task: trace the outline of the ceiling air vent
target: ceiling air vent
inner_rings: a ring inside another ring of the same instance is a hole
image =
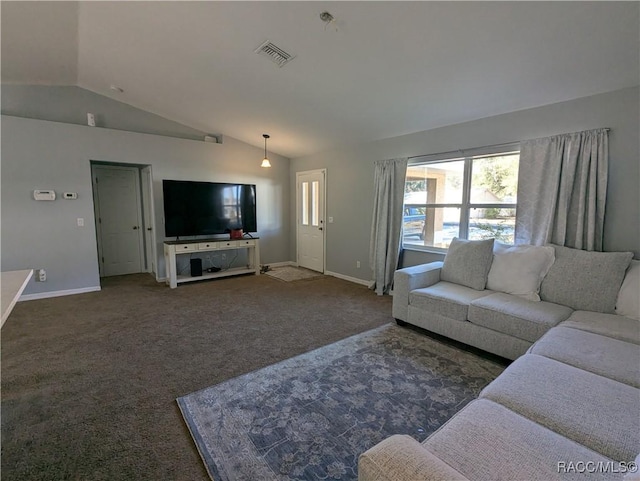
[[[294,58],[294,56],[286,52],[271,42],[270,41],[266,41],[259,47],[254,52],[258,54],[264,56],[268,58],[275,63],[280,67],[282,67]]]

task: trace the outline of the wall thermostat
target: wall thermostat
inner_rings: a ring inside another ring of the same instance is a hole
[[[33,196],[35,200],[40,201],[52,201],[56,199],[56,196],[55,191],[51,190],[34,190],[33,192]]]
[[[66,192],[64,193],[63,194],[63,198],[66,199],[77,199],[77,193],[73,192]]]

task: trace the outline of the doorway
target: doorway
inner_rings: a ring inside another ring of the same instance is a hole
[[[326,192],[326,169],[316,170],[296,173],[296,199],[297,223],[296,227],[297,237],[297,260],[298,266],[324,273],[325,269],[325,225],[324,221]]]
[[[144,272],[153,272],[155,263],[153,259],[154,253],[151,179],[150,166],[137,166],[94,162],[92,166],[92,179],[100,277],[105,277]]]

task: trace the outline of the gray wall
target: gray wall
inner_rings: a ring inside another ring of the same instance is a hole
[[[611,127],[609,195],[605,232],[605,250],[630,250],[640,257],[639,91],[633,88],[359,145],[347,146],[290,161],[272,154],[274,168],[269,170],[259,169],[262,150],[227,137],[222,145],[84,126],[86,114],[92,107],[106,125],[175,136],[192,135],[189,128],[78,88],[2,86],[2,108],[19,117],[42,117],[53,122],[2,116],[2,270],[36,267],[48,268],[48,283],[31,283],[25,293],[78,289],[99,285],[89,166],[90,160],[152,165],[153,173],[159,275],[164,276],[163,256],[161,178],[212,180],[256,183],[258,187],[262,262],[267,263],[295,260],[295,200],[295,172],[327,167],[327,216],[334,217],[334,224],[326,224],[327,242],[327,270],[363,280],[372,278],[368,263],[373,189],[373,160],[421,155],[509,142],[601,127]],[[35,188],[79,192],[79,201],[34,202],[30,195]],[[406,266],[438,259],[440,255],[406,251],[404,259]],[[75,227],[76,217],[85,217],[85,228]]]
[[[610,127],[610,169],[605,231],[605,251],[634,251],[636,257],[640,257],[640,212],[639,91],[637,87],[617,91],[426,131],[359,145],[348,146],[309,156],[291,159],[291,191],[295,193],[295,172],[327,167],[327,216],[334,216],[334,224],[326,224],[327,270],[365,280],[372,278],[368,262],[373,192],[373,160],[423,155],[511,142],[601,127]],[[405,266],[441,258],[441,256],[416,252],[405,252]],[[295,259],[295,228],[291,227],[291,258]],[[292,202],[290,216],[295,227],[295,207]],[[362,261],[361,268],[356,268],[356,260]]]
[[[170,120],[76,86],[55,86],[3,84],[1,92],[1,114],[82,125],[87,125],[87,113],[93,113],[98,127],[197,140],[203,140],[205,133]]]
[[[228,137],[220,144],[23,118],[2,115],[1,211],[2,215],[1,246],[1,270],[33,268],[47,268],[48,280],[44,283],[29,282],[25,294],[84,289],[100,286],[92,194],[90,161],[103,161],[152,166],[156,231],[158,276],[165,276],[162,241],[164,237],[161,179],[174,179],[253,183],[257,185],[259,234],[261,238],[261,259],[264,264],[290,260],[289,207],[290,203],[289,160],[271,153],[272,169],[263,169],[259,167],[263,156],[262,150]],[[58,193],[69,191],[78,193],[78,200],[56,200],[52,202],[36,202],[32,197],[33,189],[53,189]],[[77,217],[85,218],[85,227],[76,227]]]

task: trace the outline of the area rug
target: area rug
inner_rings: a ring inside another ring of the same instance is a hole
[[[291,266],[284,266],[280,267],[276,267],[264,273],[274,278],[287,282],[309,279],[324,275],[318,272],[303,268]]]
[[[177,399],[184,418],[209,473],[214,481],[263,480],[356,480],[358,455],[392,434],[408,434],[421,442],[465,405],[478,395],[481,389],[501,373],[504,367],[487,359],[442,343],[413,330],[389,324]]]

